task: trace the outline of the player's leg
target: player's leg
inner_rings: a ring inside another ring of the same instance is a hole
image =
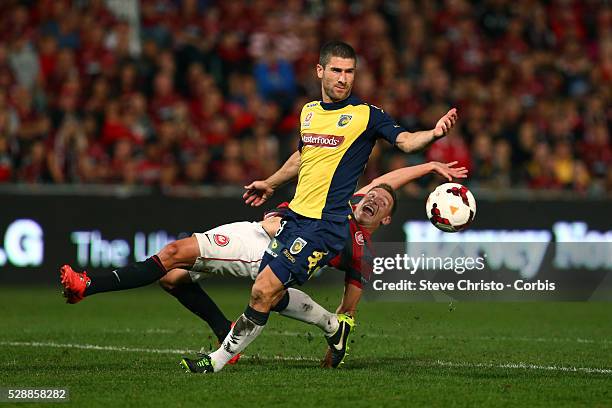
[[[355,325],[353,316],[345,310],[339,308],[336,314],[330,312],[314,301],[310,296],[303,292],[293,288],[289,288],[286,293],[282,301],[273,310],[284,316],[292,318],[309,324],[313,324],[323,330],[326,341],[329,347],[325,357],[322,363],[322,367],[331,367],[336,368],[343,362],[348,350],[348,338]]]
[[[314,325],[320,328],[326,335],[331,336],[337,331],[339,325],[337,315],[328,311],[312,299],[309,295],[302,291],[295,288],[288,288],[281,300],[273,309],[283,316],[291,318],[305,323]]]
[[[207,323],[210,327],[220,342],[226,337],[229,332],[231,327],[231,323],[208,294],[204,291],[199,283],[193,281],[188,271],[184,269],[173,269],[159,280],[160,286],[179,301],[183,306]]]
[[[250,302],[245,311],[238,319],[219,349],[209,355],[197,360],[185,358],[180,363],[188,371],[201,373],[220,371],[228,360],[248,346],[261,332],[265,326],[272,306],[283,293],[284,289],[296,283],[303,284],[322,266],[342,249],[342,244],[348,230],[348,224],[339,222],[334,225],[318,220],[306,218],[290,212],[284,217],[276,237],[271,241],[261,261],[261,272],[258,276],[252,289]]]
[[[210,361],[215,372],[220,370],[237,354],[243,351],[263,330],[267,322],[272,306],[283,293],[285,287],[279,278],[275,275],[270,266],[266,266],[258,276],[252,288],[250,301],[245,311],[236,321],[236,323],[219,348],[219,349],[209,355]]]
[[[60,268],[61,282],[64,287],[64,296],[68,298],[68,303],[76,303],[85,297],[98,293],[123,290],[145,286],[158,280],[165,275],[168,270],[176,268],[189,267],[194,264],[200,253],[198,242],[195,237],[190,237],[167,244],[158,254],[145,260],[112,270],[89,276],[85,272],[81,273],[75,272],[69,265],[65,265]]]

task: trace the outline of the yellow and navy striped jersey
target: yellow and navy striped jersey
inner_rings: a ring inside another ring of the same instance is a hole
[[[394,145],[397,137],[404,129],[398,125],[381,109],[365,103],[352,96],[343,101],[330,103],[319,101],[307,103],[302,110],[300,120],[301,124],[299,148],[301,153],[301,162],[298,175],[298,182],[295,195],[289,206],[295,212],[306,217],[320,219],[344,220],[351,211],[349,200],[354,192],[358,179],[362,173],[377,139],[381,137]]]

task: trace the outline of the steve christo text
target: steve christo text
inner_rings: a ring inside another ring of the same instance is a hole
[[[520,291],[556,291],[556,284],[547,280],[526,281],[519,279],[511,283],[497,282],[493,280],[492,281],[463,279],[456,282],[442,282],[427,280],[429,279],[411,280],[403,279],[396,282],[386,282],[381,279],[377,279],[372,282],[372,288],[376,291],[406,291],[410,292],[423,291],[454,291],[477,292],[485,292],[511,290]]]

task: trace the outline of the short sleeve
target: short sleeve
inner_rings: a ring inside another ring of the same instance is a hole
[[[345,282],[346,284],[350,284],[359,288],[363,288],[362,276],[359,272],[351,268],[350,268],[345,271]]]
[[[305,121],[305,109],[307,105],[306,103],[302,108],[300,114],[300,120],[299,124],[300,126],[299,139],[297,149],[300,153],[302,152],[303,144],[302,137],[302,133],[303,129],[302,127]]]
[[[392,118],[381,109],[370,104],[370,118],[368,127],[372,130],[375,138],[383,138],[393,145],[394,145],[399,134],[406,130],[395,122]]]

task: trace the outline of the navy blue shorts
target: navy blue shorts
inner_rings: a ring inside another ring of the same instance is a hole
[[[304,217],[290,210],[281,219],[281,225],[276,235],[270,243],[261,261],[260,272],[268,265],[286,288],[295,284],[302,285],[319,269],[324,266],[342,250],[349,232],[348,218],[344,221],[323,220]]]

